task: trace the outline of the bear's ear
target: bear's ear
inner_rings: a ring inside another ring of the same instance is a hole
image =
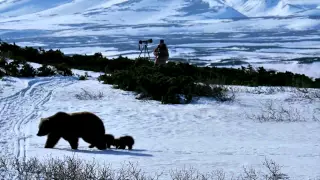
[[[39,129],[41,125],[42,126],[44,125],[42,124],[47,124],[48,120],[48,118],[40,118]]]
[[[41,123],[47,119],[45,118],[40,118],[40,123]]]

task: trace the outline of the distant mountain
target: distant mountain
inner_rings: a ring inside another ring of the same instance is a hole
[[[296,4],[294,0],[224,0],[224,3],[229,6],[234,8],[235,9],[239,12],[248,17],[254,17],[277,16],[290,16],[313,15],[319,15],[320,9],[318,8],[320,4],[320,1],[311,3],[308,3],[308,0],[302,1]]]
[[[64,15],[79,14],[85,17],[93,16],[99,18],[108,16],[108,19],[112,18],[116,21],[126,21],[127,18],[133,19],[139,21],[152,21],[157,22],[157,21],[173,19],[175,20],[186,19],[209,19],[232,18],[258,17],[273,16],[281,16],[304,15],[310,16],[315,15],[320,15],[320,1],[317,3],[305,3],[302,1],[298,4],[291,0],[46,0],[0,0],[0,15],[6,17],[23,16],[29,14],[45,16],[48,15]]]

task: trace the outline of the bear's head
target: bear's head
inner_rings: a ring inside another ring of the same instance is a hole
[[[120,140],[121,139],[115,138],[113,141],[112,145],[116,147],[120,146]]]
[[[57,112],[57,113],[51,116],[45,118],[41,118],[41,120],[39,124],[39,129],[37,135],[38,136],[43,136],[47,135],[53,131],[53,130],[57,129],[57,121],[63,120],[70,119],[70,115],[68,113],[62,112]]]
[[[51,131],[50,120],[47,118],[41,118],[39,126],[39,130],[38,131],[37,136],[43,136],[48,135]]]
[[[114,139],[115,139],[113,135],[111,134],[105,134],[104,139],[105,143],[113,145],[114,143]]]

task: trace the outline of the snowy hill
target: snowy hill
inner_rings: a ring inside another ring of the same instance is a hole
[[[37,157],[41,160],[50,157],[74,156],[86,160],[95,159],[102,163],[111,163],[113,168],[120,168],[123,162],[138,162],[140,167],[149,174],[164,171],[164,178],[159,178],[167,180],[170,170],[187,168],[191,166],[205,173],[220,169],[226,172],[228,177],[233,172],[236,176],[243,172],[243,166],[251,166],[259,171],[265,158],[273,160],[282,166],[282,172],[289,175],[293,179],[305,179],[317,177],[320,172],[319,155],[320,147],[318,143],[320,139],[319,128],[320,103],[319,99],[310,100],[302,96],[293,88],[283,88],[245,87],[233,86],[236,98],[234,102],[220,103],[213,99],[201,98],[197,102],[186,105],[162,105],[156,101],[144,101],[136,100],[133,93],[112,88],[112,85],[102,84],[94,78],[81,82],[74,77],[56,77],[17,78],[6,77],[0,81],[1,88],[0,99],[0,121],[1,141],[0,154],[6,157],[30,158]],[[136,139],[133,151],[113,149],[103,151],[88,148],[88,144],[80,139],[78,151],[72,151],[67,141],[61,139],[53,150],[43,148],[47,138],[36,136],[40,118],[52,115],[58,111],[72,112],[81,111],[90,111],[102,118],[107,131],[117,137],[127,134],[131,135]],[[268,111],[275,112],[273,116],[286,122],[268,122],[260,123],[256,121],[259,115],[269,116]],[[86,99],[88,93],[92,95],[102,93],[100,99]],[[96,78],[100,73],[88,73]],[[78,70],[73,72],[83,74],[83,71]]]
[[[319,5],[320,1],[316,3],[316,2],[311,3],[307,2],[302,2],[298,3],[293,0],[224,0],[227,5],[234,8],[243,14],[249,17],[268,16],[283,16],[302,15],[306,15],[302,12],[309,11],[311,12],[307,14],[309,15],[319,15],[319,9],[316,9],[317,5]]]

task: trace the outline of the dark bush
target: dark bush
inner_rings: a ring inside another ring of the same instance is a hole
[[[23,65],[19,72],[19,76],[22,77],[34,77],[38,74],[37,73],[36,69],[31,66],[30,64],[26,63],[24,64]]]
[[[87,72],[84,73],[86,74],[79,76],[79,80],[87,80],[89,76]]]
[[[62,64],[58,64],[54,66],[56,69],[57,74],[59,74],[65,76],[72,76],[73,74],[71,69],[69,68],[68,67],[65,63],[60,63]]]
[[[7,66],[7,62],[5,58],[6,57],[4,57],[0,55],[0,68],[5,68],[6,64]]]
[[[0,78],[4,76],[6,72],[5,69],[5,68],[7,64],[6,59],[4,58],[5,57],[0,54]]]
[[[6,75],[10,76],[14,76],[19,77],[19,62],[17,61],[13,61],[5,65],[5,67]]]
[[[56,74],[57,73],[53,70],[55,69],[50,68],[48,65],[44,64],[42,66],[37,69],[37,76],[43,77],[46,76],[52,76]]]
[[[160,101],[165,104],[169,103],[178,104],[182,102],[187,103],[191,102],[193,96],[197,96],[218,97],[219,101],[223,95],[226,91],[223,89],[213,88],[208,85],[196,85],[195,80],[192,76],[182,75],[172,72],[164,70],[165,67],[151,67],[144,65],[133,67],[127,70],[120,70],[116,71],[110,76],[104,75],[99,77],[106,83],[109,84],[114,84],[114,87],[129,91],[134,91],[138,93],[142,93],[147,96],[151,97],[151,99]]]
[[[163,66],[154,66],[154,63],[144,58],[138,58],[133,60],[120,56],[117,58],[111,59],[105,58],[100,52],[93,55],[78,55],[66,56],[59,50],[49,50],[37,49],[29,47],[22,48],[14,44],[9,44],[4,42],[0,42],[0,51],[4,53],[11,59],[18,59],[22,61],[34,62],[44,64],[52,65],[56,67],[59,74],[66,75],[72,75],[71,68],[103,72],[107,73],[99,77],[99,81],[104,81],[104,83],[112,84],[118,88],[147,94],[154,99],[162,101],[164,103],[168,102],[177,103],[182,97],[186,102],[190,102],[193,96],[201,96],[214,97],[222,101],[229,100],[225,97],[226,93],[226,89],[219,87],[211,87],[207,84],[239,85],[256,86],[289,86],[309,88],[320,88],[320,84],[319,79],[314,80],[302,74],[297,74],[290,72],[277,72],[273,70],[267,70],[262,67],[254,68],[250,65],[237,69],[233,68],[199,67],[185,63],[180,63],[170,62]],[[198,83],[204,83],[201,87]],[[80,77],[80,79],[85,79],[85,77]]]

